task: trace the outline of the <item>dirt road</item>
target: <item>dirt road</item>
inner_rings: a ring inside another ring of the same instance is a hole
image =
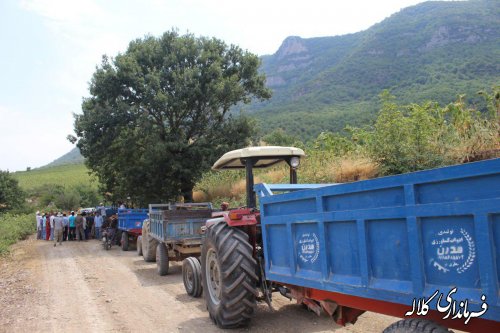
[[[203,298],[194,299],[186,295],[182,281],[181,265],[175,265],[167,277],[157,276],[155,263],[146,263],[134,251],[124,252],[116,246],[105,252],[97,241],[79,242],[66,242],[54,248],[52,242],[38,241],[32,238],[16,244],[10,257],[0,259],[0,332],[212,332],[345,332],[380,332],[397,319],[367,312],[360,317],[357,324],[346,327],[337,326],[325,315],[319,317],[279,295],[275,295],[275,311],[271,311],[264,305],[260,305],[249,327],[237,330],[218,330],[209,319]]]

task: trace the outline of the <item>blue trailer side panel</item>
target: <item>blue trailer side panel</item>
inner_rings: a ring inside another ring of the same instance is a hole
[[[205,225],[206,218],[189,218],[174,220],[164,220],[162,217],[161,212],[157,213],[151,213],[150,222],[150,235],[157,239],[164,242],[177,242],[187,240],[193,240],[197,239],[201,240],[202,234],[201,227]]]
[[[129,231],[133,229],[142,229],[142,224],[144,220],[148,218],[148,209],[129,209],[118,209],[118,229],[126,231]]]
[[[479,311],[482,303],[481,295],[485,295],[489,307],[483,318],[500,321],[500,159],[486,161],[352,183],[329,186],[277,195],[269,195],[268,187],[258,183],[255,189],[260,195],[261,218],[267,279],[282,283],[307,287],[407,305],[410,311],[414,298],[430,297],[437,289],[446,294],[456,286],[458,291],[452,297],[458,300],[469,299],[469,311]]]

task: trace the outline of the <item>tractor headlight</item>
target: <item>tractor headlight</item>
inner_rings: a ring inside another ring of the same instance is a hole
[[[290,159],[290,163],[291,167],[295,169],[296,167],[297,169],[300,163],[300,158],[295,156]]]

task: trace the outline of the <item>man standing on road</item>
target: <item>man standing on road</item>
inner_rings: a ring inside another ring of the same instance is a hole
[[[51,228],[50,222],[50,218],[49,213],[46,213],[45,216],[44,220],[45,228],[45,240],[48,241],[50,240]]]
[[[75,215],[74,211],[71,211],[71,214],[68,219],[69,221],[69,240],[73,241],[76,239],[75,236],[75,230],[76,226],[75,221]]]
[[[63,213],[63,241],[66,241],[68,239],[69,225],[69,220],[66,214],[67,213]]]
[[[37,240],[43,239],[42,238],[42,225],[43,221],[42,216],[41,216],[39,211],[37,211],[36,214],[36,220],[37,236]]]
[[[100,240],[101,236],[101,230],[103,222],[103,219],[101,215],[100,211],[97,211],[94,220],[95,235],[95,239]]]
[[[55,248],[58,241],[60,245],[62,245],[63,227],[64,227],[63,222],[63,217],[61,213],[59,212],[54,218],[54,246]]]
[[[52,212],[51,211],[50,220],[50,230],[51,228],[50,235],[50,240],[52,241],[54,238],[54,221],[56,213]]]
[[[76,238],[78,241],[85,240],[84,231],[84,226],[85,218],[80,214],[78,214],[75,219],[76,229]]]

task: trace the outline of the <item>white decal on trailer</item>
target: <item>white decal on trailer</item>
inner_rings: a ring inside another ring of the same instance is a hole
[[[320,250],[319,245],[319,240],[315,232],[311,233],[304,233],[299,237],[298,242],[298,257],[305,263],[314,263],[318,259]]]

